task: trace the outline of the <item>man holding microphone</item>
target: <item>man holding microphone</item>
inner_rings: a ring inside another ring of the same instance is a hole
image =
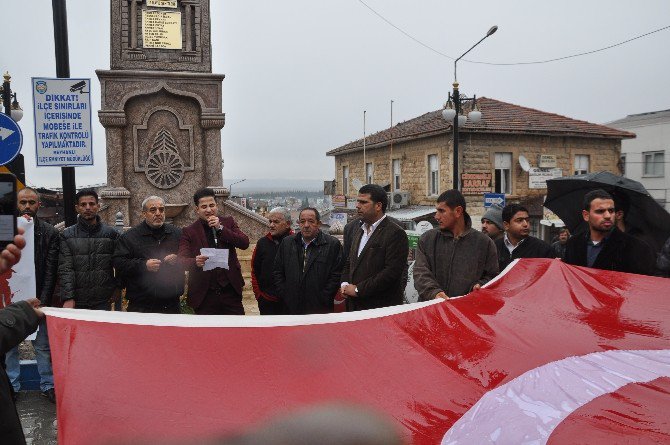
[[[188,302],[197,315],[245,315],[242,303],[242,290],[244,282],[235,249],[248,249],[249,239],[240,229],[232,217],[219,215],[214,191],[208,187],[197,191],[194,195],[195,213],[199,219],[183,230],[179,245],[178,255],[181,262],[190,272]],[[201,252],[201,248],[228,249],[228,269],[218,267],[204,272],[203,268],[208,257]]]

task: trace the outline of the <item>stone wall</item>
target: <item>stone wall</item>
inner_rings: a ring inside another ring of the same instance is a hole
[[[266,218],[238,204],[228,200],[225,200],[223,205],[219,204],[219,208],[224,215],[233,217],[242,231],[248,236],[251,243],[255,244],[257,240],[266,235],[269,229],[269,222]]]

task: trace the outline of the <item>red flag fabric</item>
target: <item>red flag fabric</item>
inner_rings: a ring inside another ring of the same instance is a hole
[[[275,316],[251,317],[167,315],[48,309],[48,322],[56,387],[59,444],[87,444],[126,439],[191,439],[239,431],[277,415],[312,403],[343,401],[376,409],[396,420],[410,444],[557,443],[576,438],[585,443],[615,443],[648,438],[648,442],[670,442],[668,378],[670,374],[670,280],[569,266],[558,260],[530,259],[518,261],[489,286],[463,297],[352,313],[305,316]]]

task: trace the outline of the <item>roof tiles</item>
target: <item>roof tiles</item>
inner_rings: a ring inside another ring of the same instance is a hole
[[[484,97],[476,100],[482,113],[482,120],[476,124],[469,122],[458,128],[461,132],[470,133],[540,134],[544,135],[590,137],[622,139],[627,138],[634,138],[636,134],[601,125],[574,119],[563,116]],[[441,115],[441,110],[437,110],[398,124],[392,127],[366,137],[366,145],[369,149],[387,145],[390,141],[399,142],[410,139],[427,137],[451,131],[451,123],[444,120]],[[359,139],[329,151],[326,154],[333,156],[347,152],[362,149],[363,140]],[[471,102],[465,102],[464,107],[465,113],[470,112]]]

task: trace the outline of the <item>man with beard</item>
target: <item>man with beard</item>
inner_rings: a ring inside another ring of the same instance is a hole
[[[53,294],[57,279],[59,244],[59,234],[53,226],[37,217],[37,213],[41,205],[39,194],[33,188],[24,188],[17,193],[17,207],[19,216],[34,222],[34,253],[36,292],[42,306],[51,306]],[[45,320],[42,317],[36,337],[32,342],[35,352],[37,367],[40,378],[40,386],[41,394],[51,402],[55,403],[53,375],[47,327]],[[5,357],[6,371],[14,391],[14,397],[16,398],[20,389],[20,364],[18,347],[14,347],[7,352]]]
[[[78,192],[75,196],[75,207],[78,214],[78,219],[76,224],[65,229],[61,237],[58,271],[60,280],[63,308],[77,308],[99,310],[110,310],[112,298],[117,288],[112,261],[118,233],[114,228],[103,223],[98,215],[100,207],[97,193],[92,189],[85,189]]]
[[[530,219],[528,210],[524,207],[518,204],[509,204],[504,207],[502,213],[502,217],[505,233],[503,237],[496,240],[495,243],[498,254],[499,268],[502,272],[514,259],[521,258],[556,258],[551,245],[537,238],[530,235]]]
[[[279,296],[283,301],[289,315],[298,315],[318,313],[330,313],[334,311],[334,298],[339,288],[342,268],[342,244],[335,238],[320,230],[321,222],[319,213],[315,208],[307,207],[300,211],[299,218],[300,232],[286,237],[281,242],[275,259],[273,275],[276,288]]]
[[[341,292],[347,299],[347,310],[352,311],[376,308],[402,304],[404,291],[403,273],[406,267],[409,247],[406,233],[397,225],[389,220],[385,213],[387,205],[387,194],[381,186],[368,184],[360,188],[357,200],[357,212],[363,224],[354,232],[351,247],[346,254],[342,276]]]
[[[654,254],[647,244],[634,237],[623,232],[616,227],[615,204],[611,195],[602,189],[595,189],[586,194],[584,198],[582,216],[588,225],[588,229],[585,233],[576,235],[570,238],[567,243],[564,262],[570,264],[595,268],[648,275],[652,275],[655,261]]]
[[[565,259],[565,252],[568,241],[570,237],[570,231],[564,227],[559,230],[558,240],[551,244],[554,251],[556,258]]]
[[[252,255],[251,266],[251,276],[253,292],[256,298],[259,310],[261,315],[280,315],[284,313],[284,307],[278,296],[273,279],[273,268],[275,256],[281,241],[287,236],[293,234],[291,227],[291,215],[289,209],[282,207],[278,207],[271,210],[267,216],[270,230],[263,238],[259,239]]]
[[[163,198],[156,196],[148,196],[142,203],[142,213],[143,221],[120,236],[113,258],[113,263],[119,277],[126,284],[126,297],[129,302],[127,310],[133,312],[171,313],[175,314],[180,312],[179,297],[183,292],[183,268],[178,263],[177,254],[181,232],[179,228],[165,222],[165,204]]]

